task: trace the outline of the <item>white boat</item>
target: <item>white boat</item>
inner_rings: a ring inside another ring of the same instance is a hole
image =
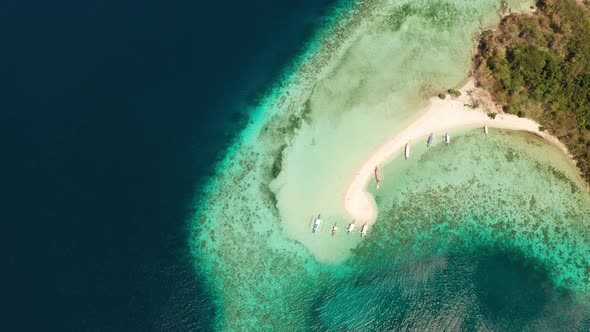
[[[361,237],[362,237],[366,236],[368,231],[368,226],[366,222],[361,228]]]
[[[445,136],[445,142],[447,145],[450,144],[450,137],[448,133],[446,133]]]
[[[336,225],[336,223],[332,228],[331,235],[333,236],[337,233],[339,229]]]
[[[488,133],[488,129],[487,125],[484,125],[484,134],[487,135]]]
[[[347,230],[347,234],[352,232],[354,230],[355,226],[355,222],[353,220],[353,222],[349,224]]]
[[[405,159],[407,160],[409,158],[410,154],[410,149],[409,142],[408,142],[405,147]]]
[[[316,232],[318,229],[321,223],[320,215],[318,213],[318,217],[315,219],[314,224],[312,229],[312,233],[316,233]]]

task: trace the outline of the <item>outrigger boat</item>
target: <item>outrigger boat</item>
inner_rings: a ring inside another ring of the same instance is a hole
[[[316,233],[316,232],[318,229],[321,223],[320,214],[317,215],[319,216],[315,219],[314,224],[312,229],[312,233]]]
[[[361,228],[361,237],[363,237],[367,235],[368,227],[368,226],[366,222]]]
[[[408,142],[405,147],[405,158],[406,160],[409,159],[410,153],[410,149],[409,142]]]
[[[445,136],[445,142],[447,145],[450,144],[450,137],[448,133],[446,133]]]
[[[376,166],[374,172],[375,172],[376,188],[377,190],[379,187],[380,182],[381,178],[380,173],[378,166]]]
[[[488,129],[487,125],[484,125],[484,134],[487,135],[488,135]]]
[[[351,233],[354,230],[355,226],[355,221],[353,221],[353,222],[349,224],[347,230],[347,234]]]
[[[332,227],[331,234],[333,236],[337,233],[339,229],[336,225],[336,224]]]
[[[433,144],[434,136],[433,138],[433,133],[431,133],[427,141],[427,147],[429,147]]]

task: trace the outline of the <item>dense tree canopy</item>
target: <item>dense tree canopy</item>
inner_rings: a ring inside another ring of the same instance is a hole
[[[541,0],[537,2],[538,10],[533,14],[512,14],[504,18],[497,30],[483,32],[477,53],[475,71],[479,84],[490,91],[507,112],[534,118],[566,144],[575,158],[586,180],[590,181],[590,19],[589,10],[584,5],[573,0]]]

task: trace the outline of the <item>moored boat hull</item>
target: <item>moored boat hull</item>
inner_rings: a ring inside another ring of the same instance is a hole
[[[362,226],[361,231],[361,237],[363,237],[367,235],[368,229],[368,225],[366,223]]]
[[[350,223],[347,229],[347,234],[351,233],[354,229],[355,228],[355,224],[354,221],[351,223]]]
[[[376,187],[378,190],[380,182],[381,178],[380,171],[378,167],[378,165],[377,167],[376,165],[374,173],[375,172]]]
[[[333,236],[338,232],[339,228],[335,225],[332,227],[331,234]]]
[[[315,234],[319,228],[319,227],[321,223],[320,215],[317,215],[319,216],[315,219],[314,224],[312,229],[312,233]]]

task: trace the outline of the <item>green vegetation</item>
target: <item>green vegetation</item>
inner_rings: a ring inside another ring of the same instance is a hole
[[[487,114],[490,119],[495,119],[497,115],[497,113],[495,112],[490,112]]]
[[[472,109],[478,109],[480,105],[479,103],[480,102],[476,100],[471,104],[465,104],[463,105]]]
[[[457,90],[453,89],[449,89],[448,92],[451,96],[456,97],[457,97],[461,96],[461,92]]]
[[[538,0],[537,5],[539,10],[534,14],[513,14],[505,17],[496,31],[487,31],[482,34],[477,54],[475,58],[475,72],[479,84],[492,93],[498,103],[502,105],[504,111],[523,117],[528,116],[540,122],[544,128],[564,142],[574,157],[586,180],[590,181],[590,15],[575,0]]]
[[[443,100],[446,99],[446,95],[442,93],[441,93],[437,95],[439,96],[438,97]]]

